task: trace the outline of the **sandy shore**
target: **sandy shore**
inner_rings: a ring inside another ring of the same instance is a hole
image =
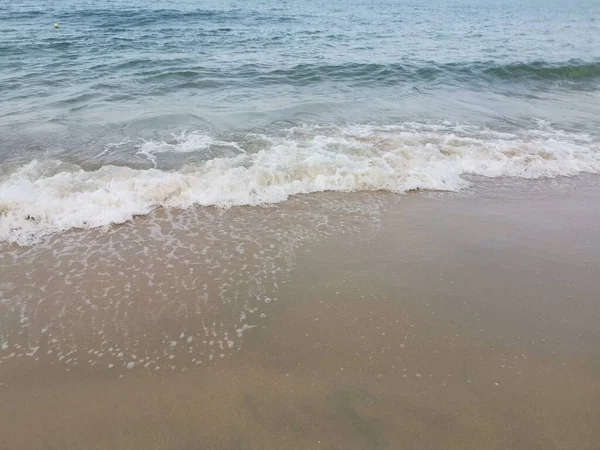
[[[163,211],[108,231],[71,232],[30,249],[3,247],[0,259],[0,449],[260,449],[265,448],[332,449],[599,449],[600,433],[600,178],[590,177],[533,182],[480,182],[478,187],[460,194],[327,194],[299,197],[273,208],[238,208],[226,212],[208,209],[176,214]]]

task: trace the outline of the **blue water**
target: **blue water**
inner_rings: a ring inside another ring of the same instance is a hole
[[[422,160],[425,154],[419,148],[434,145],[443,157],[450,151],[438,143],[454,135],[463,141],[457,148],[476,140],[483,151],[501,144],[503,155],[537,156],[561,167],[544,166],[539,172],[520,173],[507,166],[494,171],[463,165],[462,172],[493,176],[554,176],[596,171],[600,109],[600,2],[592,0],[560,1],[431,0],[426,2],[378,0],[286,1],[148,1],[16,0],[0,5],[0,178],[1,210],[21,215],[22,204],[5,198],[23,188],[31,198],[40,194],[5,178],[28,166],[26,179],[45,179],[80,170],[93,173],[105,167],[126,167],[142,171],[156,168],[168,174],[197,170],[211,160],[273,152],[283,146],[317,147],[315,139],[343,140],[326,148],[337,155],[362,155],[367,166],[381,160],[383,149],[411,152]],[[437,186],[406,183],[397,188],[388,184],[340,185],[342,190],[433,188]],[[349,132],[352,140],[369,139],[379,152],[374,156],[347,142]],[[33,162],[52,161],[52,169],[28,167]],[[297,181],[287,165],[283,184]],[[438,187],[457,188],[455,181],[444,179]],[[458,154],[479,161],[481,153]],[[393,167],[398,179],[410,172]],[[258,162],[234,162],[244,169]],[[325,182],[323,191],[338,186]],[[165,204],[158,198],[149,208]],[[560,153],[552,142],[561,142]],[[587,164],[579,164],[583,153]],[[189,202],[198,203],[196,194]]]

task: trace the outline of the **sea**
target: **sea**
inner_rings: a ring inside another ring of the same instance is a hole
[[[74,229],[111,227],[164,208],[263,206],[281,203],[296,195],[328,191],[459,191],[474,184],[468,177],[536,179],[600,172],[600,2],[593,0],[498,0],[354,0],[307,1],[155,0],[125,2],[114,0],[16,0],[0,4],[0,242],[23,246],[36,245],[48,236]]]

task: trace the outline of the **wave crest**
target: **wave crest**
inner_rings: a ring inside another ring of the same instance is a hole
[[[285,136],[250,136],[248,141],[234,144],[243,152],[228,158],[217,158],[171,171],[152,169],[143,170],[109,165],[92,171],[58,161],[33,161],[0,178],[0,240],[25,245],[34,243],[42,236],[72,228],[94,228],[124,222],[137,215],[146,214],[158,207],[187,208],[193,205],[226,207],[270,204],[284,201],[292,195],[328,191],[378,191],[403,192],[420,189],[435,190],[458,190],[468,185],[461,175],[470,174],[491,177],[518,177],[530,179],[574,175],[583,172],[600,173],[600,144],[590,137],[548,129],[523,131],[516,134],[504,133],[476,127],[445,124],[431,125],[413,123],[394,126],[301,127],[288,130]],[[198,133],[190,133],[169,144],[162,142],[142,144],[139,152],[152,159],[153,152],[181,152],[204,151],[216,140]],[[254,146],[252,139],[260,141],[263,145],[257,152],[243,151]]]

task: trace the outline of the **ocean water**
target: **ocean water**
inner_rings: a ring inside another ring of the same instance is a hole
[[[532,179],[600,172],[600,2],[592,0],[552,1],[433,0],[429,2],[377,0],[342,1],[203,1],[17,0],[0,4],[0,242],[33,245],[43,237],[75,228],[94,228],[123,223],[161,207],[265,205],[285,201],[294,195],[328,191],[384,190],[399,193],[415,190],[458,190],[468,187],[467,175]]]

